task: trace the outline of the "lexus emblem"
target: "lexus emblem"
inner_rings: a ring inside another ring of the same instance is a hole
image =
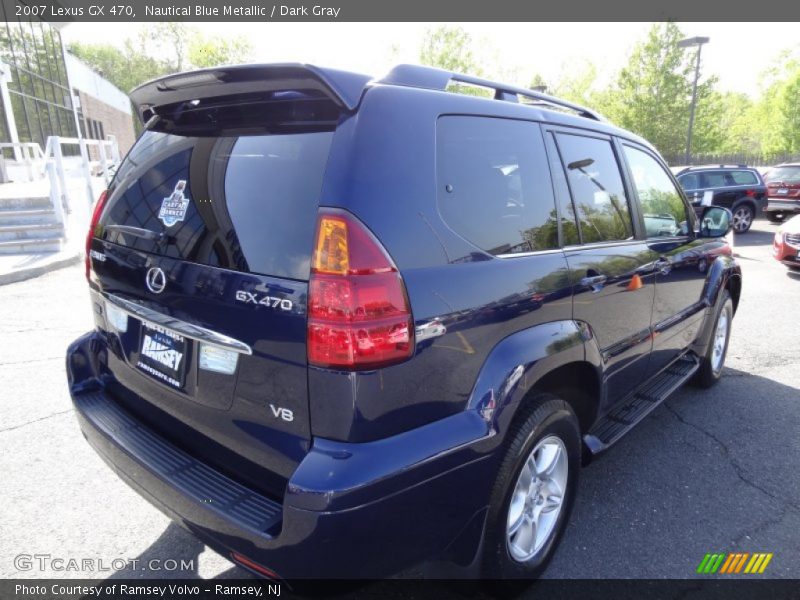
[[[165,289],[166,283],[166,279],[164,271],[158,267],[152,267],[147,271],[146,278],[146,286],[151,292],[156,294],[160,293]]]

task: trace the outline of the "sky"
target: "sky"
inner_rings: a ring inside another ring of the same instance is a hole
[[[243,36],[252,41],[255,62],[302,62],[360,72],[375,76],[384,75],[394,64],[418,61],[419,48],[427,30],[441,24],[433,23],[197,23],[192,25],[208,35]],[[519,80],[511,83],[526,84],[535,73],[541,74],[546,81],[557,82],[565,70],[578,69],[588,60],[594,63],[598,74],[597,85],[601,87],[610,82],[626,60],[636,42],[643,39],[651,23],[465,23],[460,25],[474,38],[476,50],[490,57],[489,63],[502,66],[505,73],[518,73]],[[720,90],[744,92],[754,98],[759,95],[759,75],[767,67],[774,65],[783,50],[800,47],[796,23],[678,23],[687,37],[706,36],[711,40],[702,50],[702,76],[717,75]],[[133,37],[147,23],[73,23],[62,30],[63,40],[115,44],[119,46],[126,37]]]

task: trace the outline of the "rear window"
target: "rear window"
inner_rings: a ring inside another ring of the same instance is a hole
[[[121,166],[114,181],[111,198],[100,222],[103,227],[100,237],[110,242],[147,252],[228,269],[303,280],[308,278],[318,202],[333,133],[329,131],[272,135],[190,137],[149,131],[144,133]],[[158,241],[137,235],[125,227],[164,235]]]
[[[800,166],[780,166],[773,169],[768,173],[766,178],[769,182],[800,183]]]

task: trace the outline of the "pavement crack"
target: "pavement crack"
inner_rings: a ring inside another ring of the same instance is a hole
[[[715,442],[721,449],[725,458],[732,468],[739,479],[746,485],[762,493],[772,499],[778,502],[786,509],[790,509],[800,513],[800,506],[770,491],[748,477],[745,470],[734,458],[725,442],[724,442],[713,433],[694,423],[688,420],[667,402],[662,403],[670,413],[672,413],[679,422],[703,434]]]
[[[790,513],[789,506],[787,503],[778,515],[769,517],[760,522],[753,527],[743,531],[732,540],[733,547],[738,547],[741,541],[745,538],[750,538],[768,528],[780,524]]]
[[[62,411],[58,412],[23,423],[6,428],[0,429],[0,433],[4,433],[10,431],[16,430],[26,426],[32,424],[55,417],[61,415],[73,412],[73,409],[69,409]]]

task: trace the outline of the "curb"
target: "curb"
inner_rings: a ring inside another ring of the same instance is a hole
[[[18,282],[34,278],[47,273],[79,263],[81,259],[80,253],[76,252],[75,254],[49,262],[47,264],[21,269],[6,273],[0,274],[0,286]]]

